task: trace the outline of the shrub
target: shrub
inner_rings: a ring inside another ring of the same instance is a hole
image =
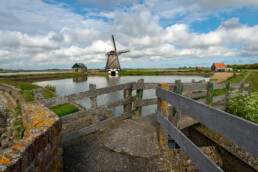
[[[238,93],[235,98],[230,98],[228,107],[227,107],[226,111],[230,113],[235,115],[253,122],[258,123],[258,92],[254,92],[249,96],[244,94]],[[229,96],[232,97],[232,94]]]
[[[44,87],[46,88],[52,91],[52,92],[56,92],[56,87],[51,85],[48,85]]]

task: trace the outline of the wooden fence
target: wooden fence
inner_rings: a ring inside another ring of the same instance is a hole
[[[104,88],[99,88],[97,89],[95,85],[91,84],[90,86],[90,90],[88,91],[62,96],[57,97],[49,99],[43,99],[39,101],[49,108],[54,106],[61,105],[61,104],[74,102],[83,99],[90,98],[91,102],[91,109],[84,109],[74,113],[62,117],[62,124],[70,123],[81,118],[89,116],[93,114],[98,114],[108,109],[114,108],[118,106],[123,106],[124,112],[119,116],[103,121],[94,121],[93,125],[76,130],[69,133],[65,133],[63,137],[63,142],[68,142],[94,131],[98,130],[107,126],[113,123],[124,119],[129,118],[134,115],[138,117],[142,115],[142,107],[157,104],[157,98],[143,99],[144,90],[156,89],[158,83],[144,83],[143,78],[137,82],[133,82]],[[203,103],[208,102],[216,102],[225,99],[227,95],[218,96],[213,98],[213,90],[226,88],[227,84],[198,83],[182,83],[178,81],[177,82],[169,85],[169,90],[177,91],[179,89],[180,93],[190,98],[197,98],[204,97],[203,99],[197,100]],[[97,102],[97,96],[117,92],[119,91],[124,91],[124,98],[115,102],[99,106]],[[240,89],[248,86],[251,84],[231,84],[230,88]],[[134,89],[136,92],[135,96],[132,95]]]
[[[258,158],[258,139],[257,135],[258,131],[258,125],[220,110],[214,108],[174,92],[168,90],[166,84],[160,84],[156,89],[156,94],[158,98],[158,107],[156,111],[156,118],[159,123],[158,134],[159,140],[161,145],[165,145],[163,140],[167,137],[167,133],[169,134],[201,171],[224,171],[205,154],[189,139],[183,134],[173,122],[170,117],[168,111],[169,105],[172,105],[176,110],[188,115],[207,127],[231,141],[252,154]],[[214,86],[218,88],[222,88],[224,87],[221,85]]]

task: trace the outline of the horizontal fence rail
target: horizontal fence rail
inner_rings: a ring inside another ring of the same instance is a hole
[[[40,102],[49,108],[55,106],[60,105],[66,103],[73,102],[79,100],[97,96],[111,93],[127,89],[137,90],[141,89],[146,90],[151,89],[155,89],[157,85],[157,83],[140,83],[132,82],[130,83],[122,84],[114,86],[104,88],[100,88],[95,90],[76,93],[64,96],[54,97],[54,98],[38,100]],[[207,83],[183,83],[183,92],[187,92],[202,91],[201,93],[195,93],[187,95],[185,96],[192,98],[197,98],[206,96],[207,88]],[[214,90],[217,89],[221,89],[226,88],[226,84],[214,84]],[[239,89],[240,88],[240,84],[231,84],[231,88]],[[174,90],[175,85],[174,83],[170,83],[170,90]],[[244,87],[248,87],[250,85],[248,84],[244,84]],[[221,100],[222,99],[217,99],[217,100]],[[214,102],[216,102],[216,99],[215,100]]]
[[[215,163],[204,153],[189,139],[179,130],[167,119],[161,114],[157,111],[156,112],[156,118],[157,120],[161,125],[169,134],[171,136],[172,136],[175,141],[184,151],[188,156],[197,166],[201,171],[209,171],[211,172],[224,171]]]
[[[62,141],[63,139],[63,143],[67,143],[80,138],[86,135],[101,129],[110,125],[116,122],[126,119],[130,118],[134,113],[134,111],[130,111],[132,112],[125,113],[119,116],[102,121],[95,124],[93,124],[87,127],[64,134],[63,133]]]
[[[110,108],[113,108],[118,106],[125,105],[134,101],[135,100],[135,96],[130,97],[125,99],[122,99],[118,101],[108,104],[100,106],[96,108],[92,108],[88,110],[85,110],[74,113],[70,115],[63,116],[61,117],[62,121],[63,124],[68,123],[83,117],[85,117],[92,114],[99,113],[106,110]]]
[[[258,139],[257,135],[258,131],[258,125],[254,123],[225,112],[214,108],[180,95],[164,89],[157,86],[156,91],[157,97],[167,102],[177,109],[193,118],[212,130],[220,134],[226,138],[249,152],[258,158]]]

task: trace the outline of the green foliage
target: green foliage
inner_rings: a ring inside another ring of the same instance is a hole
[[[52,91],[48,89],[44,88],[44,96],[46,99],[50,98],[57,97],[57,94],[56,94]]]
[[[34,94],[32,90],[20,90],[20,93],[25,101],[26,102],[30,102],[34,101]]]
[[[215,97],[216,96],[225,95],[227,93],[227,89],[225,88],[223,89],[217,89],[213,91],[213,96]],[[231,91],[235,89],[231,88]]]
[[[246,78],[245,83],[253,82],[252,83],[252,92],[258,92],[258,72],[256,71],[252,71],[248,77]]]
[[[45,88],[52,91],[52,92],[56,92],[56,87],[51,85],[47,85],[46,87],[45,85]]]
[[[226,82],[235,83],[240,83],[244,77],[248,74],[248,72],[244,72],[238,75],[234,75],[230,77],[225,81],[222,83],[228,83]]]
[[[40,86],[35,85],[28,82],[19,82],[19,88],[22,90],[31,90],[41,88]]]
[[[250,64],[236,65],[237,64],[233,65],[227,65],[228,68],[239,69],[258,69],[258,63],[253,63],[255,64]]]
[[[238,94],[235,98],[230,98],[228,108],[225,110],[228,112],[235,115],[253,122],[258,123],[258,92],[255,92],[250,95],[250,96],[239,93]]]
[[[57,114],[57,115],[61,117],[62,116],[73,113],[79,111],[79,109],[75,106],[71,104],[67,103],[64,104],[52,107],[49,109],[51,110]]]
[[[17,107],[15,109],[15,120],[13,124],[11,129],[13,129],[10,131],[14,132],[15,136],[14,134],[15,139],[18,139],[22,137],[22,133],[24,129],[22,115],[22,110],[20,104],[17,104]]]
[[[41,88],[40,86],[35,85],[28,82],[24,82],[12,81],[1,79],[0,78],[0,82],[15,86],[16,87],[21,89],[22,90],[31,90]]]

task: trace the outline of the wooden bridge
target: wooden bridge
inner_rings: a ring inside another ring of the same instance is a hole
[[[200,123],[226,138],[253,155],[258,158],[258,139],[257,135],[258,131],[258,125],[230,114],[212,107],[216,103],[227,100],[229,92],[232,88],[244,92],[244,87],[249,87],[249,95],[251,91],[251,84],[246,84],[242,83],[238,84],[214,84],[210,82],[198,83],[182,83],[179,81],[173,84],[144,83],[143,78],[137,82],[133,82],[109,87],[96,89],[96,86],[91,84],[89,91],[63,96],[57,98],[38,100],[48,107],[50,107],[83,99],[90,98],[91,102],[91,109],[85,109],[81,108],[81,111],[62,117],[63,126],[67,126],[63,133],[63,143],[65,144],[76,140],[84,136],[99,130],[117,122],[135,116],[136,118],[142,116],[142,107],[157,104],[156,119],[159,124],[157,133],[160,146],[162,147],[167,145],[167,135],[169,134],[201,171],[224,171],[205,154],[188,138],[179,130],[181,130],[196,123]],[[125,98],[109,104],[98,106],[97,101],[97,96],[111,93],[123,90]],[[98,114],[105,113],[107,109],[113,108],[119,106],[123,106],[123,114],[103,120],[102,120]],[[157,98],[143,99],[143,90],[155,89]],[[213,91],[217,89],[222,89],[227,88],[227,94],[219,96],[213,96]],[[135,95],[132,94],[135,89]]]

